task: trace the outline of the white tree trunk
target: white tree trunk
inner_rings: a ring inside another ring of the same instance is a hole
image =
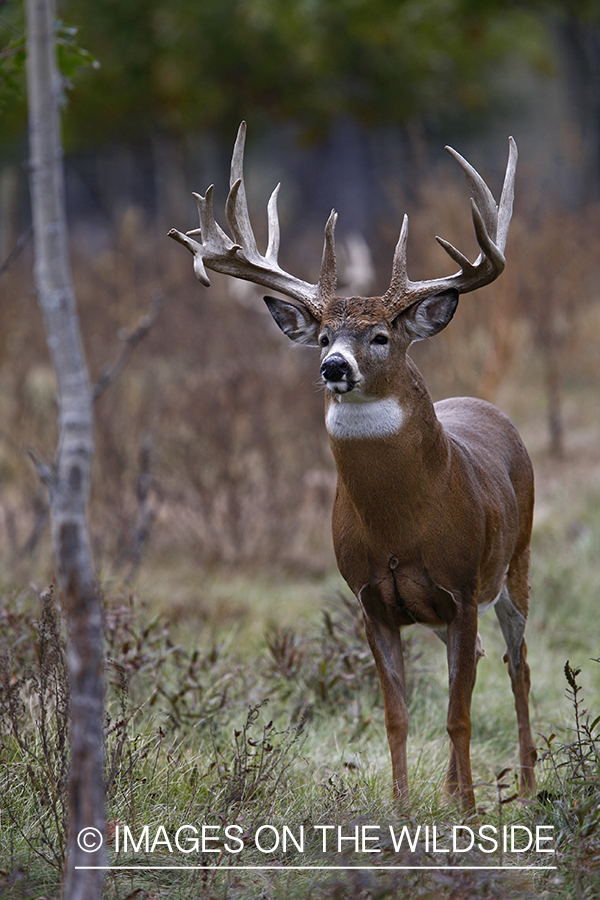
[[[57,376],[58,392],[59,442],[53,475],[50,480],[53,545],[59,584],[68,619],[68,658],[71,698],[71,766],[69,780],[69,829],[64,879],[64,897],[68,900],[100,900],[102,892],[103,871],[77,868],[104,865],[104,847],[96,852],[84,852],[76,841],[83,829],[96,829],[103,842],[105,828],[103,778],[103,694],[102,609],[91,557],[87,513],[93,445],[92,395],[81,340],[70,269],[65,211],[59,108],[61,89],[56,63],[53,0],[26,0],[28,43],[27,71],[36,288],[46,327],[47,341]],[[92,833],[88,833],[87,846],[92,847]]]

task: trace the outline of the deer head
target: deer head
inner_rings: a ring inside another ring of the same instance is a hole
[[[438,236],[437,241],[461,268],[454,275],[423,281],[410,281],[407,271],[408,216],[404,218],[394,257],[390,285],[381,297],[342,299],[336,296],[337,274],[334,235],[337,214],[333,210],[326,224],[324,245],[318,281],[314,284],[303,281],[282,270],[278,263],[280,234],[277,210],[278,184],[268,203],[268,246],[264,256],[259,253],[250,222],[243,177],[243,160],[246,126],[243,122],[239,129],[231,164],[230,190],[226,204],[226,215],[232,239],[215,222],[213,211],[213,186],[209,187],[205,197],[194,194],[199,209],[200,227],[184,234],[172,228],[168,235],[187,247],[193,255],[195,275],[205,286],[210,284],[206,268],[244,279],[284,294],[292,303],[270,297],[264,298],[272,315],[285,334],[294,341],[320,347],[322,351],[321,375],[327,387],[338,398],[357,402],[379,396],[386,385],[379,384],[377,374],[404,354],[411,342],[435,335],[445,327],[453,316],[460,294],[470,292],[495,280],[505,267],[504,251],[512,210],[517,154],[516,143],[510,137],[508,163],[499,207],[482,178],[466,160],[451,148],[446,148],[464,170],[471,195],[472,216],[480,253],[473,263],[450,243]]]

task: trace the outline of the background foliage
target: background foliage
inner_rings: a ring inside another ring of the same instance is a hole
[[[115,139],[141,140],[156,130],[180,136],[205,129],[230,129],[253,108],[264,121],[291,119],[320,132],[339,116],[350,115],[367,125],[396,125],[418,120],[489,115],[501,99],[494,81],[495,67],[507,56],[524,52],[539,65],[545,57],[543,21],[535,4],[504,4],[483,0],[345,0],[336,3],[329,0],[256,0],[211,0],[200,4],[184,0],[164,2],[66,0],[59,5],[60,16],[79,27],[79,39],[101,64],[99,72],[82,74],[67,122],[67,144],[81,148]],[[17,7],[3,7],[3,23],[9,36],[5,54],[15,47],[22,26]]]
[[[483,128],[511,102],[499,73],[523,60],[533,69],[551,75],[560,69],[560,55],[569,55],[569,70],[562,74],[578,88],[585,79],[588,88],[578,94],[581,111],[592,102],[599,72],[594,52],[598,41],[599,14],[596,4],[587,0],[532,0],[504,3],[493,0],[259,0],[209,0],[200,4],[184,0],[169,2],[62,0],[58,5],[59,17],[78,30],[78,47],[88,48],[78,62],[99,61],[99,71],[81,73],[66,122],[66,145],[80,150],[110,141],[143,140],[156,131],[180,137],[203,130],[229,131],[253,109],[259,126],[285,120],[301,123],[306,132],[319,135],[340,117],[349,116],[368,126],[447,125],[453,122],[464,129]],[[4,104],[9,102],[15,74],[20,69],[23,25],[20,4],[3,1],[0,9],[3,47],[0,57]],[[73,52],[62,52],[64,74],[70,79],[76,59],[72,33],[62,25],[60,43]],[[6,134],[19,132],[17,120]]]

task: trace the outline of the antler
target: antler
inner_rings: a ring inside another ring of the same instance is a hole
[[[231,163],[230,189],[226,204],[226,216],[233,241],[215,221],[213,210],[213,186],[208,187],[205,197],[194,194],[198,206],[200,227],[184,234],[174,229],[169,230],[169,236],[186,246],[194,256],[194,271],[199,281],[206,286],[211,285],[206,269],[234,276],[279,292],[301,303],[317,318],[321,317],[325,303],[335,294],[337,278],[334,235],[337,213],[332,210],[325,228],[325,239],[319,279],[316,284],[305,282],[285,272],[278,264],[280,232],[277,208],[278,185],[274,190],[267,205],[268,223],[268,245],[264,257],[259,253],[250,221],[243,176],[243,160],[246,129],[246,123],[242,122],[239,128]]]
[[[514,139],[509,137],[509,156],[499,208],[488,186],[477,172],[463,157],[450,147],[446,147],[464,171],[471,194],[472,216],[477,239],[481,252],[473,264],[447,240],[437,237],[438,242],[462,269],[454,275],[432,280],[413,282],[408,279],[406,253],[408,234],[408,218],[405,214],[394,256],[391,284],[382,299],[388,306],[390,316],[394,317],[414,303],[432,294],[453,288],[460,293],[470,292],[495,280],[505,267],[504,249],[512,213],[517,155],[517,148]]]

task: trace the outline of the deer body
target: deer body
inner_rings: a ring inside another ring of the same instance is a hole
[[[402,624],[415,621],[438,626],[448,625],[448,610],[436,613],[435,597],[429,610],[419,607],[422,591],[398,585],[419,571],[424,585],[427,578],[455,598],[469,592],[480,608],[489,609],[501,592],[515,548],[530,536],[533,496],[529,484],[521,484],[521,471],[529,469],[528,458],[519,437],[505,417],[489,404],[445,400],[437,417],[432,403],[431,430],[418,429],[383,437],[330,439],[339,475],[333,517],[334,548],[341,573],[356,596],[371,579],[392,578],[398,586],[397,611],[404,610]],[[499,461],[486,442],[514,441],[507,458]]]
[[[468,751],[470,732],[470,703],[477,661],[482,652],[477,633],[477,615],[497,603],[512,671],[521,675],[521,683],[513,677],[519,708],[526,709],[529,678],[522,635],[528,610],[529,547],[533,513],[533,474],[529,457],[515,428],[507,417],[493,405],[464,397],[433,404],[418,369],[405,354],[411,339],[418,337],[418,324],[401,315],[390,327],[381,323],[358,330],[360,300],[337,302],[337,316],[326,319],[320,333],[327,338],[321,372],[327,386],[326,421],[339,478],[332,519],[334,544],[339,571],[361,603],[367,634],[382,682],[396,793],[401,798],[407,796],[406,757],[407,716],[399,627],[417,622],[433,628],[448,645],[450,684],[448,726],[453,748],[446,786],[451,793],[459,789],[465,810],[474,806]],[[535,753],[527,716],[521,716],[522,791],[532,788]],[[452,315],[453,297],[436,303],[445,308],[442,319]],[[518,627],[506,628],[506,618]]]
[[[479,175],[454,150],[471,189],[473,217],[481,254],[474,264],[444,240],[437,239],[462,269],[456,275],[425,282],[410,282],[406,272],[407,218],[402,225],[389,289],[381,298],[337,297],[332,213],[327,224],[319,283],[311,285],[283,272],[277,262],[279,235],[275,209],[276,189],[269,203],[269,245],[264,258],[258,252],[249,221],[242,178],[243,126],[234,150],[228,218],[234,242],[213,222],[211,189],[204,198],[197,196],[201,228],[187,234],[169,233],[192,251],[197,278],[207,284],[206,266],[279,290],[295,302],[264,297],[274,319],[289,339],[321,348],[321,376],[326,388],[325,420],[339,477],[333,512],[334,547],[340,572],[361,604],[367,638],[374,656],[382,686],[395,794],[404,803],[408,797],[406,749],[408,718],[400,627],[416,623],[432,627],[447,645],[449,676],[448,731],[451,743],[446,790],[457,795],[466,814],[475,810],[469,751],[471,730],[470,707],[478,659],[484,654],[477,631],[477,614],[493,605],[506,642],[508,666],[518,719],[522,793],[532,791],[536,753],[531,733],[528,707],[529,679],[524,632],[529,600],[529,550],[533,511],[533,471],[526,451],[512,422],[493,405],[466,397],[433,403],[422,377],[407,353],[411,342],[434,336],[452,320],[460,295],[497,278],[504,266],[503,251],[511,215],[516,151],[512,141],[500,207]]]

